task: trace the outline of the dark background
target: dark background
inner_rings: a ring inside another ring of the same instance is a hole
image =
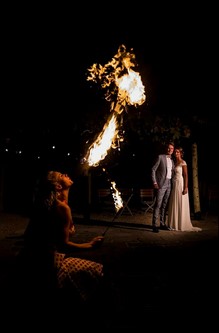
[[[87,81],[87,70],[95,63],[104,65],[109,62],[117,52],[120,45],[124,45],[136,55],[137,70],[140,74],[145,88],[146,102],[137,108],[130,107],[124,117],[124,140],[119,149],[112,151],[97,169],[91,169],[94,187],[107,183],[106,177],[101,168],[107,166],[110,177],[123,187],[141,187],[150,185],[150,170],[153,158],[160,150],[162,142],[155,142],[152,136],[143,138],[138,130],[130,131],[131,127],[154,115],[173,118],[181,117],[188,125],[194,115],[198,124],[202,123],[203,132],[199,130],[197,135],[199,159],[199,175],[204,198],[206,187],[215,180],[210,168],[210,157],[214,154],[216,138],[216,120],[212,94],[212,83],[214,39],[214,21],[208,8],[193,8],[189,6],[174,8],[156,6],[145,11],[140,5],[135,4],[130,8],[118,8],[112,4],[106,9],[93,5],[85,5],[78,11],[67,8],[24,8],[7,8],[4,13],[1,43],[2,47],[1,63],[2,101],[0,128],[1,177],[2,209],[12,211],[28,211],[39,178],[47,169],[57,169],[67,173],[75,179],[75,193],[79,193],[75,200],[84,200],[80,192],[85,190],[87,179],[81,161],[89,144],[102,128],[109,112],[109,104],[105,99],[100,87]],[[185,149],[185,156],[191,174],[191,141],[181,140]]]

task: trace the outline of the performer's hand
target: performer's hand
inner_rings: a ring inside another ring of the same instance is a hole
[[[92,247],[97,247],[101,245],[104,239],[104,237],[102,236],[98,236],[94,237],[91,241]]]

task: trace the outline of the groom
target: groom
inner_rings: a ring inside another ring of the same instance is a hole
[[[173,153],[174,149],[174,142],[169,142],[166,146],[165,154],[159,154],[152,168],[152,172],[151,174],[152,178],[153,186],[155,190],[155,202],[153,211],[152,224],[152,228],[153,232],[158,233],[159,231],[158,218],[160,215],[160,229],[169,230],[165,222],[167,207],[171,189],[171,181],[173,173],[174,167],[174,163],[171,157]]]

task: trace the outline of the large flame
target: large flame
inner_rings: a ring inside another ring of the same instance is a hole
[[[132,69],[135,67],[135,57],[134,53],[126,51],[126,47],[122,45],[118,48],[118,53],[114,56],[110,62],[103,66],[101,65],[93,64],[88,70],[89,74],[87,78],[88,81],[92,81],[100,84],[105,91],[105,97],[107,101],[111,102],[111,111],[115,111],[119,113],[123,112],[127,105],[135,105],[133,106],[141,105],[145,102],[146,98],[144,85],[141,80],[140,74]]]
[[[120,78],[116,78],[116,83],[119,88],[118,95],[118,103],[120,104],[124,104],[134,105],[134,106],[143,104],[145,100],[144,87],[141,80],[139,73],[136,72],[130,69],[129,69],[127,74],[124,75]]]
[[[133,70],[135,66],[135,55],[131,52],[127,52],[125,46],[121,45],[118,50],[118,52],[112,59],[112,60],[103,66],[101,65],[93,64],[91,68],[88,69],[89,74],[87,78],[88,81],[92,81],[100,84],[105,91],[105,99],[111,103],[110,110],[112,112],[102,131],[92,145],[88,149],[87,157],[85,159],[89,166],[98,166],[100,161],[104,159],[112,147],[115,148],[115,139],[119,137],[119,129],[117,117],[126,109],[127,105],[134,105],[135,107],[144,103],[146,99],[145,90],[140,77],[139,73]],[[116,210],[118,211],[123,205],[123,202],[119,192],[116,188],[115,182],[111,182],[111,188]]]
[[[97,166],[101,160],[103,160],[107,154],[108,150],[111,148],[116,137],[118,132],[118,124],[115,115],[112,115],[111,119],[109,119],[108,123],[104,126],[103,130],[99,135],[93,144],[90,146],[89,151],[89,155],[87,159],[89,166]]]

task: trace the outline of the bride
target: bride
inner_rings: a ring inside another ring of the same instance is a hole
[[[200,231],[203,229],[196,227],[194,227],[191,222],[190,213],[190,209],[188,189],[188,175],[187,164],[183,157],[184,153],[182,147],[176,147],[174,151],[175,163],[175,167],[173,181],[173,185],[170,197],[168,211],[168,226],[171,230],[184,231]]]

